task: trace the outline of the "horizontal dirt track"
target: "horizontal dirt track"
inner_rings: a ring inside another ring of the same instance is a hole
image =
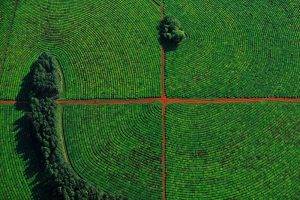
[[[203,99],[196,99],[190,98],[192,99],[176,98],[171,98],[167,99],[167,101],[168,104],[176,103],[185,104],[210,104],[208,103],[217,104],[224,104],[243,103],[250,103],[269,102],[281,102],[294,103],[298,103],[300,102],[300,98],[223,98]]]
[[[61,99],[57,100],[57,104],[62,105],[102,105],[135,104],[149,104],[157,102],[160,102],[168,104],[200,104],[198,105],[205,104],[226,104],[245,103],[249,103],[272,102],[277,102],[296,103],[300,103],[300,98],[274,98],[276,97],[270,98],[216,98],[208,99],[186,98],[188,99],[182,98],[168,98],[151,98],[129,99],[90,99],[86,100],[74,99]],[[17,102],[14,100],[0,100],[0,105],[12,105]]]
[[[14,100],[0,100],[0,105],[12,105],[16,103],[16,101]]]
[[[139,99],[98,99],[80,100],[57,100],[57,103],[60,105],[105,105],[130,104],[150,104],[155,102],[160,101],[160,98],[143,98]]]

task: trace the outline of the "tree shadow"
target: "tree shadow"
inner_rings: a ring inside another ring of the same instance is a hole
[[[32,90],[31,78],[32,76],[30,71],[23,79],[21,84],[19,93],[17,94],[15,108],[19,111],[28,112],[30,111],[29,106],[30,94]]]
[[[179,44],[177,43],[173,43],[168,40],[167,40],[164,38],[159,36],[158,39],[158,40],[160,44],[166,51],[167,52],[174,51],[178,48]]]
[[[37,63],[33,63],[30,71],[23,79],[20,88],[20,90],[16,98],[15,109],[23,113],[23,116],[16,120],[14,124],[15,139],[17,143],[16,148],[17,153],[19,154],[26,163],[26,168],[24,172],[25,177],[31,182],[31,186],[32,198],[35,200],[46,200],[51,199],[56,200],[71,199],[67,197],[75,197],[75,199],[81,199],[82,196],[90,195],[91,198],[102,195],[95,187],[89,185],[72,171],[73,169],[64,161],[62,159],[58,153],[55,144],[51,147],[52,152],[50,154],[51,158],[45,156],[44,149],[47,146],[42,144],[47,138],[47,130],[45,130],[48,126],[43,127],[42,122],[36,120],[36,124],[33,124],[30,102],[34,102],[30,98],[37,95],[31,91],[34,91],[33,84],[33,70]],[[116,199],[107,194],[103,194],[103,199]],[[49,96],[50,93],[43,93],[43,89],[38,95],[38,96],[42,95]],[[49,111],[51,109],[45,106],[45,110]],[[45,114],[42,112],[34,112],[37,114]],[[36,129],[41,133],[36,135]],[[45,123],[49,123],[45,119]],[[38,128],[39,124],[42,128]],[[37,124],[36,127],[32,126]]]
[[[41,159],[41,155],[39,152],[36,139],[33,137],[32,124],[30,118],[30,110],[28,102],[29,102],[29,97],[31,86],[30,79],[31,75],[29,71],[22,81],[21,88],[16,98],[15,108],[23,113],[23,116],[18,119],[14,122],[14,127],[15,139],[17,143],[16,150],[17,152],[22,158],[26,163],[26,168],[24,172],[26,178],[31,181],[32,196],[34,200],[43,199],[50,199],[51,193],[50,194],[51,188],[50,179],[47,177],[45,177],[44,169],[40,161]]]

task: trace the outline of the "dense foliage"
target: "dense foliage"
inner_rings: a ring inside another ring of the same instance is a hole
[[[159,37],[160,43],[166,48],[176,48],[183,39],[185,39],[186,35],[184,31],[182,30],[180,22],[175,18],[171,16],[165,16],[160,22],[159,27],[158,25]]]
[[[31,69],[32,83],[32,88],[33,96],[37,97],[38,98],[43,98],[48,97],[54,99],[58,97],[58,92],[57,79],[55,71],[55,60],[51,57],[44,53],[39,57],[38,61],[33,64]]]
[[[33,65],[32,65],[30,74],[29,109],[28,116],[32,124],[32,131],[36,142],[36,146],[42,156],[40,161],[43,169],[44,174],[47,178],[49,182],[47,186],[50,191],[51,196],[44,198],[53,199],[116,199],[112,197],[101,193],[97,189],[90,185],[75,174],[66,161],[62,159],[62,156],[58,148],[58,143],[55,125],[56,120],[55,115],[56,107],[55,100],[58,96],[57,78],[55,68],[55,60],[50,54],[43,53]]]

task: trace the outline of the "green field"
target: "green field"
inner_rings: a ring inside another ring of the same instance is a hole
[[[76,172],[86,180],[99,187],[100,189],[111,193],[120,194],[131,199],[151,199],[156,200],[161,198],[161,168],[160,164],[161,152],[161,113],[159,105],[122,105],[118,106],[104,106],[100,107],[90,106],[68,106],[64,108],[64,129],[68,151],[71,163]]]
[[[0,57],[0,75],[1,73],[2,67],[4,54],[5,54],[7,44],[6,43],[8,42],[7,38],[9,34],[11,22],[13,18],[13,11],[14,7],[12,3],[9,1],[0,1]]]
[[[0,61],[6,59],[2,71],[0,75],[0,99],[14,99],[18,91],[22,79],[35,59],[44,51],[50,51],[60,61],[65,83],[65,89],[64,98],[80,99],[97,98],[133,98],[155,96],[159,96],[160,85],[159,81],[160,73],[160,49],[157,41],[156,26],[159,20],[159,7],[149,0],[133,1],[115,1],[105,0],[98,2],[93,0],[85,1],[64,1],[56,0],[50,1],[46,0],[38,1],[32,0],[20,1],[16,13],[15,21],[10,37],[5,37],[10,19],[13,11],[10,1],[6,0],[0,4],[0,14],[0,40],[0,53],[4,50],[5,40],[11,40],[5,59],[5,54],[1,53]]]
[[[21,117],[21,113],[15,111],[13,106],[0,106],[0,162],[1,160],[0,169],[0,199],[15,200],[21,199],[26,200],[31,198],[32,181],[31,181],[26,177],[25,172],[27,168],[27,164],[22,157],[21,151],[19,154],[18,146],[19,140],[17,135],[18,133],[15,129],[15,122]],[[26,148],[24,145],[20,148]]]
[[[248,1],[242,0],[233,0],[229,2],[225,0],[206,0],[202,1],[196,0],[185,1],[181,0],[165,0],[166,13],[174,16],[181,21],[183,28],[188,35],[188,39],[175,51],[167,53],[167,87],[169,96],[176,97],[200,97],[204,98],[223,97],[267,97],[271,96],[282,97],[300,97],[300,92],[300,69],[299,65],[300,61],[300,33],[299,29],[300,23],[300,0],[279,1],[259,0]]]
[[[39,88],[39,83],[46,88],[53,82],[56,74],[61,99],[138,99],[146,97],[160,97],[164,85],[169,98],[198,98],[289,97],[300,98],[300,0],[294,0],[163,0],[0,0],[0,100],[14,100],[18,94]],[[54,115],[40,116],[44,108],[34,110],[40,129],[34,134],[24,133],[15,126],[22,115],[14,106],[0,105],[0,200],[36,199],[52,189],[44,180],[49,178],[37,168],[41,161],[33,151],[30,136],[49,131],[52,135],[43,134],[42,148],[37,151],[53,162],[53,177],[64,177],[62,185],[70,184],[76,191],[82,182],[78,177],[105,192],[123,196],[135,200],[159,200],[166,191],[168,200],[214,200],[267,199],[292,200],[300,198],[300,103],[263,103],[188,105],[167,104],[166,116],[162,116],[165,107],[159,103],[139,104],[132,100],[129,105],[88,105],[99,101],[86,101],[87,105],[74,105],[85,101],[60,101],[56,114],[56,136],[52,121]],[[179,20],[188,37],[173,51],[161,52],[157,28],[162,12],[161,3],[164,3],[165,14],[173,16]],[[28,73],[31,65],[44,51],[52,53],[59,62],[58,72],[50,74],[37,70],[37,76],[32,76],[37,87],[25,88],[20,92],[22,80]],[[56,173],[57,165],[63,168],[62,173]],[[31,124],[19,123],[21,129]],[[165,132],[163,126],[165,117],[167,126]],[[171,102],[162,97],[162,103]],[[165,73],[161,73],[166,60]],[[161,173],[166,165],[166,174]],[[73,195],[73,190],[66,189],[69,193]],[[166,176],[166,190],[163,180]],[[55,144],[56,137],[58,142],[58,148]],[[46,151],[50,145],[52,151]],[[61,155],[65,162],[60,162]],[[164,145],[166,133],[166,150]],[[48,152],[55,156],[47,156]],[[10,101],[0,103],[15,103]],[[58,155],[53,149],[58,149]]]
[[[299,171],[300,159],[299,155],[300,129],[300,105],[279,103],[263,103],[259,104],[217,105],[194,106],[190,105],[172,105],[168,107],[167,128],[168,147],[167,152],[167,167],[168,171],[167,186],[168,199],[246,199],[297,199],[299,195]]]

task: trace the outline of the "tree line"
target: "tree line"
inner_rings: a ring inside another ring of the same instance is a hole
[[[28,94],[28,110],[26,115],[30,122],[32,136],[35,142],[35,146],[40,156],[39,162],[42,167],[42,172],[48,182],[46,185],[49,192],[50,196],[45,196],[44,199],[67,200],[109,200],[126,199],[124,198],[110,195],[100,191],[89,183],[80,178],[63,158],[59,149],[56,128],[56,104],[55,100],[59,97],[58,80],[56,70],[56,59],[50,54],[46,53],[42,53],[37,60],[31,67],[29,75]]]

